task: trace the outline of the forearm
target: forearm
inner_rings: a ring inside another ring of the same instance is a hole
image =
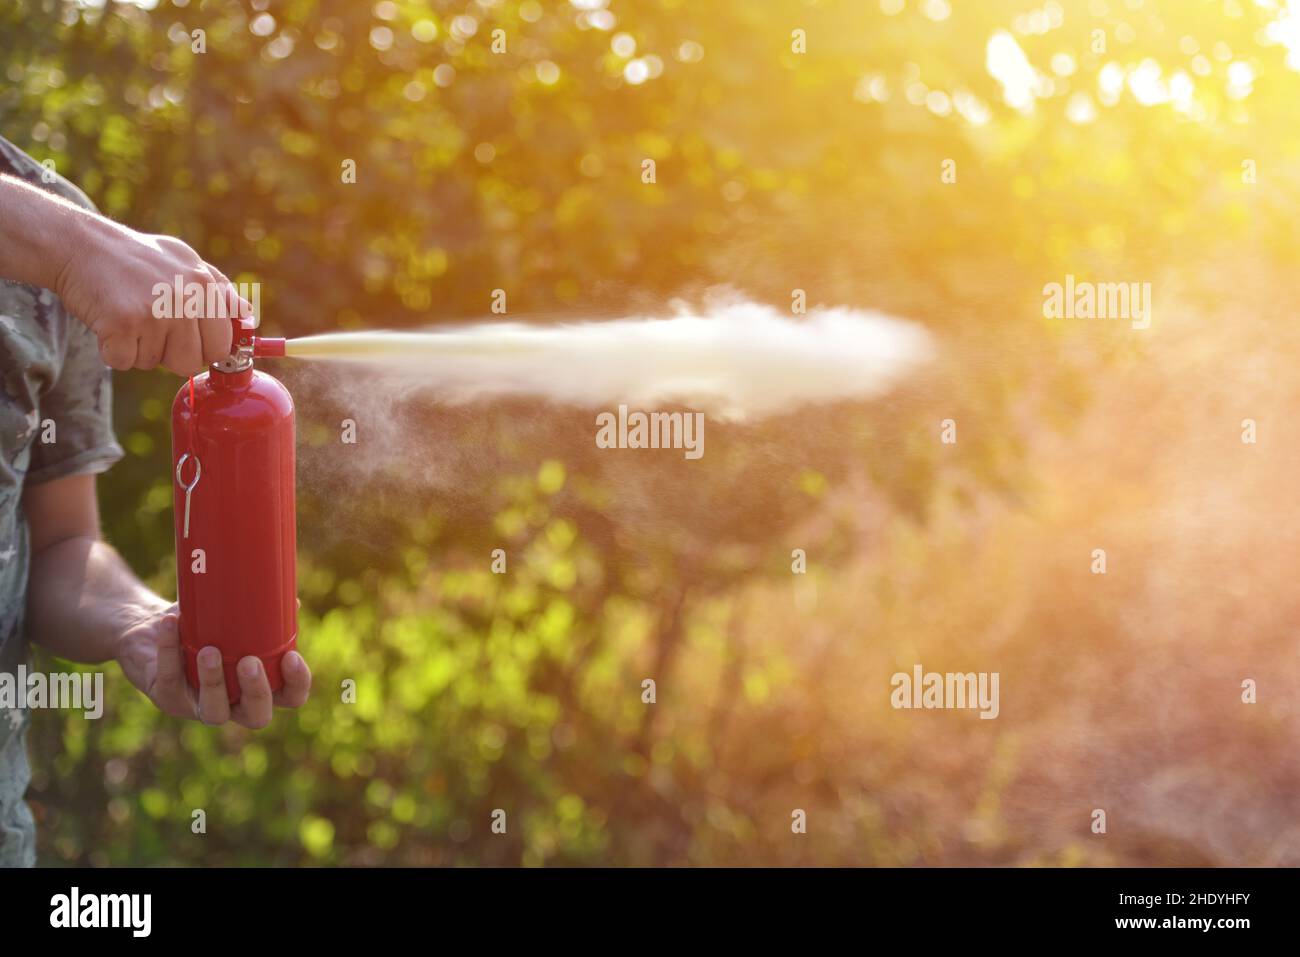
[[[0,175],[0,277],[56,291],[68,262],[76,255],[88,221],[102,218],[61,198],[11,176]]]
[[[158,615],[171,604],[148,589],[109,545],[101,540],[78,536],[54,543],[37,554],[32,563],[27,604],[27,632],[31,640],[60,657],[77,662],[96,663],[117,657],[119,639],[128,629]]]

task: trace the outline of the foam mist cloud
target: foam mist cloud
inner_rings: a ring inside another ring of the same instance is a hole
[[[787,412],[807,404],[881,396],[932,354],[931,338],[921,326],[871,311],[842,307],[811,310],[804,318],[784,315],[771,306],[736,301],[700,312],[683,307],[667,318],[626,318],[601,322],[542,325],[490,323],[417,332],[363,332],[330,334],[291,340],[289,355],[366,366],[369,387],[382,391],[386,380],[405,394],[415,389],[445,403],[459,404],[500,397],[529,396],[579,406],[606,408],[622,403],[645,408],[682,403],[720,419],[743,420]]]

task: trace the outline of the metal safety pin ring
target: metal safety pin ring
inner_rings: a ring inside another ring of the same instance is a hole
[[[177,483],[185,491],[185,504],[183,528],[183,537],[188,538],[190,518],[190,503],[192,491],[198,483],[201,475],[201,463],[199,459],[187,452],[182,454],[178,459],[175,474]],[[195,464],[195,471],[192,479],[187,485],[182,477],[183,464],[192,457]]]
[[[182,477],[182,472],[185,462],[192,457],[191,453],[185,452],[178,458],[175,474],[177,482],[184,490],[188,492],[192,490],[198,482],[201,474],[201,463],[197,456],[192,456],[195,463],[195,473],[191,482],[186,484]]]

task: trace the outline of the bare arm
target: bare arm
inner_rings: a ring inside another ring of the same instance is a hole
[[[149,590],[100,536],[94,476],[70,476],[27,488],[22,499],[31,534],[32,560],[27,606],[28,633],[32,640],[63,658],[92,664],[117,659],[127,677],[165,713],[216,724],[231,720],[258,729],[270,722],[273,704],[297,708],[307,699],[311,678],[307,664],[296,651],[288,652],[281,665],[286,687],[273,695],[260,660],[250,655],[239,662],[240,704],[230,709],[219,650],[210,647],[199,651],[200,688],[197,694],[186,683],[174,605]]]
[[[67,265],[77,234],[83,227],[82,219],[95,215],[61,197],[48,193],[14,177],[0,174],[0,276],[54,291],[60,282],[60,274]]]
[[[13,177],[0,174],[0,277],[54,291],[71,314],[81,320],[96,334],[105,363],[118,370],[153,368],[160,364],[180,375],[192,374],[230,353],[232,317],[253,315],[251,307],[217,268],[203,261],[195,251],[177,238],[140,233]],[[194,284],[203,289],[216,285],[224,315],[201,318],[154,318],[159,283],[174,288],[178,279],[183,289]]]
[[[171,604],[145,587],[100,535],[93,476],[73,476],[28,488],[22,501],[30,526],[32,559],[27,610],[27,628],[30,639],[65,659],[97,664],[117,657],[119,638],[127,631],[166,612]]]

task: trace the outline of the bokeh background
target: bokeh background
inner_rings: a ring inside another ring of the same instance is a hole
[[[815,304],[873,307],[924,323],[941,349],[931,366],[881,402],[797,409],[763,422],[709,423],[705,458],[594,449],[592,413],[522,400],[449,408],[368,377],[268,363],[295,391],[300,431],[301,646],[317,675],[313,701],[259,733],[165,720],[110,667],[106,717],[38,713],[31,738],[42,862],[97,865],[1300,864],[1297,454],[1296,202],[1300,195],[1300,27],[1282,4],[1244,0],[845,0],[708,3],[679,0],[290,0],[133,3],[0,0],[0,132],[83,187],[105,213],[141,229],[179,235],[234,278],[259,282],[269,335],[488,319],[493,288],[508,290],[510,318],[544,321],[664,312],[670,300],[740,295],[788,309],[793,288]],[[106,535],[162,594],[174,594],[166,373],[117,375],[115,421],[129,457],[99,482]],[[1000,672],[1001,716],[892,710],[889,677],[920,662],[929,670]],[[1043,285],[1065,278],[1153,283],[1153,325],[1043,318]],[[338,443],[342,417],[358,419],[358,445]],[[496,547],[509,553],[508,575],[488,570]],[[207,809],[208,833],[191,834],[192,809]],[[1093,548],[1107,549],[1107,574],[1091,574]],[[791,834],[793,809],[807,811],[808,834]],[[1107,810],[1108,833],[1091,833],[1093,808]],[[942,420],[957,422],[957,444],[940,443]],[[794,548],[807,551],[808,573],[791,574]],[[1258,682],[1258,704],[1241,703],[1244,679]],[[641,182],[643,159],[657,160],[657,184]],[[495,808],[507,811],[505,836],[488,828]],[[657,703],[642,704],[643,679],[657,681]],[[356,704],[339,701],[346,678],[358,683]],[[1242,420],[1257,422],[1258,442],[1242,443]]]

